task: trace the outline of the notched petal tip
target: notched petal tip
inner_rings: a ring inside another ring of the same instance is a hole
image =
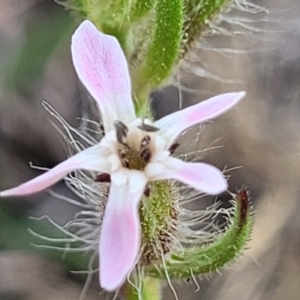
[[[113,129],[113,120],[120,120],[126,123],[135,120],[134,108],[131,96],[131,86],[129,72],[125,56],[117,39],[112,36],[104,34],[98,30],[94,24],[89,21],[84,21],[78,28],[73,35],[71,48],[73,63],[78,76],[81,81],[96,101],[102,114],[105,131],[109,131]]]

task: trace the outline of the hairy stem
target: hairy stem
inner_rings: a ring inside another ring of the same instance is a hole
[[[161,278],[166,278],[167,274],[171,278],[187,278],[199,275],[210,273],[227,264],[237,257],[238,257],[249,239],[252,229],[252,220],[251,207],[249,201],[248,196],[246,191],[241,191],[236,197],[235,210],[234,217],[230,220],[231,224],[222,236],[214,242],[203,246],[188,248],[183,252],[172,254],[169,260],[167,260],[165,266],[161,265],[156,266],[156,268],[152,267],[149,268],[147,274],[150,276]]]

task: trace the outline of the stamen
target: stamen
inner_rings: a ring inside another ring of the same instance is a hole
[[[130,164],[129,164],[128,160],[124,160],[123,163],[123,164],[126,168],[130,168]]]
[[[170,146],[169,150],[171,155],[174,153],[179,146],[179,143],[174,143],[174,144]]]
[[[111,179],[110,174],[106,173],[102,173],[102,174],[97,175],[95,179],[96,182],[101,182],[101,183],[105,182],[109,182],[107,183],[111,182]]]
[[[145,148],[141,151],[140,156],[144,163],[145,161],[145,163],[149,162],[150,158],[151,158],[151,154],[149,149],[147,148]]]
[[[101,134],[105,135],[105,132],[103,124],[100,124],[99,128],[100,127]]]
[[[128,144],[126,144],[126,139],[128,131],[128,129],[121,121],[115,120],[114,123],[113,123],[116,129],[116,133],[118,142],[128,148],[129,148]]]
[[[159,130],[160,129],[156,127],[151,125],[147,124],[144,123],[144,117],[142,120],[142,124],[139,126],[137,127],[143,131],[150,132],[154,132]]]
[[[150,144],[151,139],[149,135],[145,135],[141,142],[141,149],[145,148],[146,147]]]
[[[144,190],[144,196],[149,197],[150,195],[150,188],[148,185]]]
[[[150,136],[149,135],[145,135],[141,142],[140,149],[140,157],[144,163],[145,163],[149,162],[151,155],[150,150],[146,147],[150,144],[151,140]]]

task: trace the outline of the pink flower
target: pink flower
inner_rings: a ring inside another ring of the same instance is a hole
[[[1,192],[0,196],[11,196],[26,195],[38,192],[49,187],[72,171],[77,169],[93,171],[111,178],[108,200],[102,226],[99,246],[100,266],[100,284],[105,290],[112,291],[121,286],[136,264],[141,244],[141,231],[138,208],[147,183],[151,181],[174,179],[206,193],[215,195],[227,189],[227,183],[221,171],[211,165],[203,163],[189,163],[170,156],[170,149],[178,135],[191,126],[214,118],[227,111],[244,97],[244,92],[222,94],[167,116],[155,122],[140,119],[136,116],[131,95],[131,86],[127,63],[118,41],[114,37],[100,33],[90,21],[84,21],[74,33],[71,47],[74,66],[79,78],[96,101],[100,110],[105,131],[105,135],[99,143],[73,156],[42,175],[14,188]]]

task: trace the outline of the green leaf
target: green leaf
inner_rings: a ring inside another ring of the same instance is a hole
[[[150,40],[147,51],[143,58],[142,64],[134,71],[133,78],[134,89],[137,93],[137,97],[139,98],[139,94],[143,94],[146,89],[149,93],[149,90],[157,87],[169,77],[177,60],[179,55],[182,32],[183,20],[183,0],[159,0],[156,5],[155,9],[156,13],[154,24],[153,36]]]

